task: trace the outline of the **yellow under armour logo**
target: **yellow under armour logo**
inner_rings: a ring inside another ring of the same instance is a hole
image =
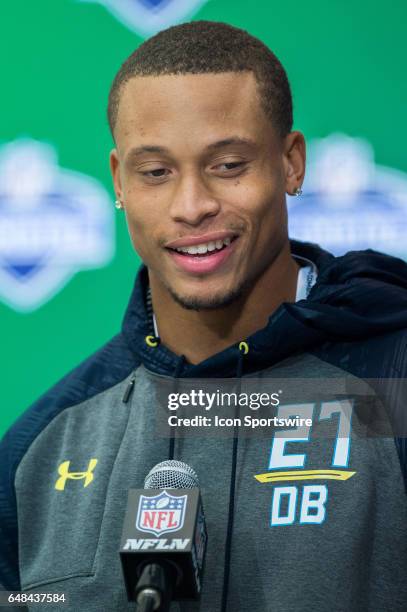
[[[98,461],[96,458],[91,458],[89,462],[87,471],[83,472],[69,472],[70,461],[65,461],[60,464],[58,468],[58,473],[60,476],[57,480],[55,484],[55,489],[60,491],[64,490],[67,479],[85,479],[84,487],[87,487],[92,481],[94,477],[93,471]]]

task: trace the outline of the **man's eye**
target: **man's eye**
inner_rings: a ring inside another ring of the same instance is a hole
[[[167,170],[164,168],[158,168],[160,169],[156,169],[141,173],[143,174],[143,176],[155,178],[160,178],[166,176],[166,174]]]
[[[244,165],[245,165],[245,162],[226,162],[219,165],[215,167],[222,172],[227,172],[225,173],[230,174],[234,172],[232,171],[238,171],[242,170]]]

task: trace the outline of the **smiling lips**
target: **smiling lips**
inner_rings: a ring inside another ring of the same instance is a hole
[[[203,275],[217,270],[227,259],[234,249],[234,244],[238,236],[230,232],[222,231],[200,236],[193,236],[176,240],[165,245],[168,253],[179,267],[184,271],[191,274]]]

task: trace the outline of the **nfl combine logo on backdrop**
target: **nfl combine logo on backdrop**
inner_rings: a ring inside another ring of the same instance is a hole
[[[209,0],[78,0],[82,2],[98,2],[103,5],[119,20],[128,27],[142,36],[149,36],[159,31],[177,23],[187,20],[194,15],[203,4]]]
[[[367,141],[340,134],[334,134],[324,139],[311,142],[306,177],[301,198],[289,199],[289,228],[291,237],[318,243],[323,247],[337,255],[343,254],[347,251],[370,248],[407,259],[407,175],[401,171],[375,164],[373,148]]]
[[[141,531],[151,533],[157,536],[157,537],[165,533],[176,531],[180,530],[184,525],[185,513],[187,501],[187,495],[174,496],[164,491],[159,494],[154,496],[148,496],[142,495],[140,496],[136,522],[136,528]]]
[[[51,298],[80,270],[104,266],[113,256],[113,213],[108,194],[94,178],[58,167],[56,150],[50,145],[25,138],[5,145],[0,150],[0,299],[16,310],[25,311],[34,310]]]

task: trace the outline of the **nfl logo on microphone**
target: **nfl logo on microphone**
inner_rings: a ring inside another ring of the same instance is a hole
[[[140,495],[136,523],[136,529],[144,532],[151,533],[158,537],[165,533],[177,531],[183,528],[187,501],[187,495],[175,496],[168,493],[165,490],[157,495],[153,496]]]

